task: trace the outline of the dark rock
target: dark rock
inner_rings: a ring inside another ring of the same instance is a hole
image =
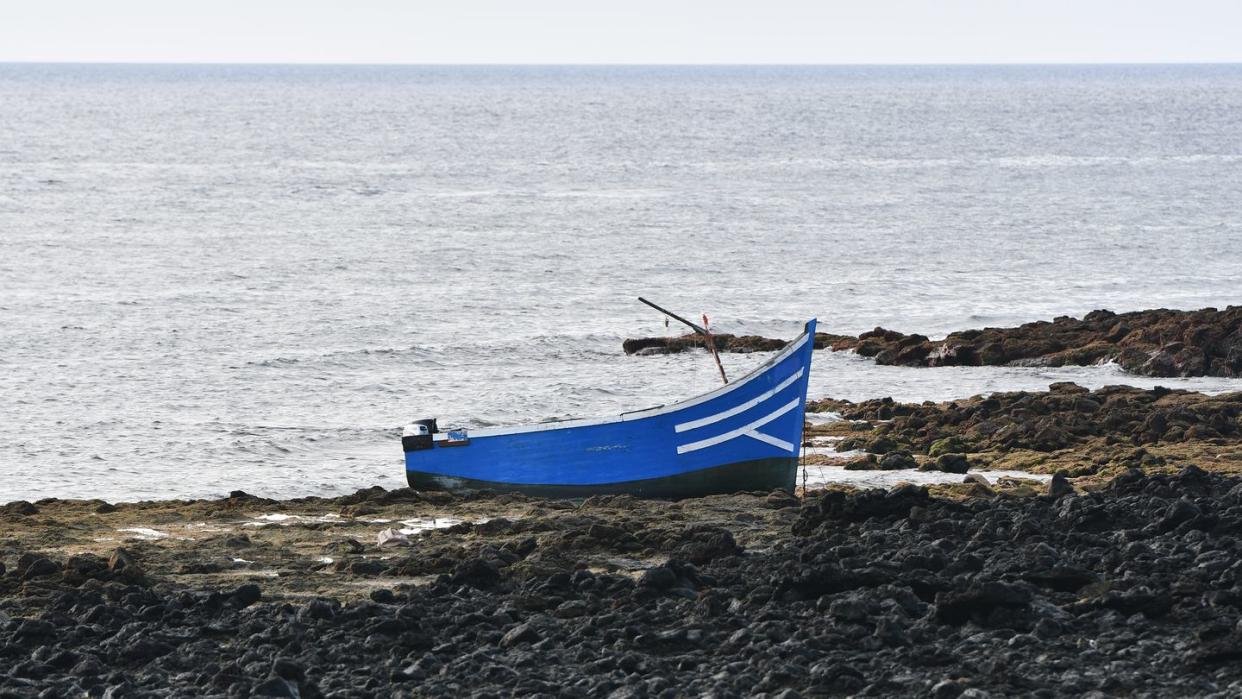
[[[342,540],[329,543],[324,548],[325,552],[354,555],[365,552],[365,546],[360,542],[352,538],[347,538]]]
[[[680,537],[684,542],[677,545],[674,552],[677,557],[696,565],[704,564],[721,557],[739,555],[742,551],[730,531],[722,527],[700,525],[684,530]]]
[[[1201,516],[1202,512],[1195,504],[1182,497],[1169,505],[1163,517],[1157,524],[1162,531],[1171,531],[1181,524]]]
[[[250,691],[250,696],[273,697],[285,697],[291,699],[301,699],[301,695],[296,685],[286,680],[279,677],[272,677],[254,686]]]
[[[500,570],[493,562],[477,558],[472,558],[458,565],[452,574],[452,582],[456,585],[469,585],[473,587],[484,589],[494,586],[501,578]]]
[[[529,622],[518,625],[506,632],[501,639],[500,646],[509,647],[524,643],[534,643],[540,639],[540,635],[538,631],[532,623]]]
[[[24,619],[19,623],[17,627],[13,632],[13,639],[16,641],[27,641],[43,639],[51,637],[56,634],[56,627],[50,623],[45,621],[33,619]]]
[[[262,598],[262,590],[258,585],[251,583],[244,584],[235,589],[230,595],[232,603],[238,608],[244,608],[253,604]]]
[[[369,596],[372,601],[382,604],[395,604],[397,600],[396,596],[391,589],[376,589],[371,592]]]
[[[1026,609],[1029,605],[1032,598],[1030,592],[1021,587],[1001,582],[987,582],[972,585],[962,592],[949,592],[937,596],[935,607],[935,618],[942,623],[956,625],[971,621],[985,626],[993,619],[992,614],[997,608]]]
[[[145,573],[142,568],[138,565],[135,559],[129,551],[123,548],[116,548],[110,558],[107,565],[109,571],[115,575],[130,580],[138,581],[145,578]]]
[[[582,617],[589,612],[589,608],[587,604],[580,600],[569,600],[558,606],[554,611],[555,616],[566,619]]]
[[[674,354],[694,349],[706,349],[705,339],[696,334],[691,334],[678,337],[662,337],[627,339],[622,342],[622,350],[628,355]],[[787,340],[761,337],[752,335],[740,336],[725,333],[713,334],[713,341],[718,351],[737,353],[766,352],[778,351],[787,345]],[[837,340],[854,340],[846,336],[823,333],[816,333],[813,340],[815,349],[825,349]]]
[[[969,470],[969,462],[963,454],[949,453],[938,457],[935,462],[936,470],[947,473],[964,474]]]
[[[49,559],[41,556],[37,556],[25,561],[19,561],[18,568],[18,572],[24,580],[29,580],[48,576],[60,572],[61,567]]]
[[[898,443],[894,440],[888,437],[881,436],[867,441],[861,446],[864,450],[872,454],[885,455],[898,449]],[[839,448],[846,448],[845,442],[842,442]],[[902,466],[894,466],[893,468],[906,468]],[[909,452],[904,452],[904,456],[909,456]],[[884,468],[883,463],[881,460],[881,468]]]
[[[930,695],[934,699],[955,699],[961,696],[968,686],[964,681],[957,679],[945,679],[935,684],[931,689]]]
[[[329,620],[334,618],[337,612],[334,604],[331,600],[317,599],[309,602],[298,612],[299,617],[309,619]]]
[[[174,650],[173,646],[156,640],[145,638],[139,638],[132,641],[121,651],[121,655],[128,660],[143,663],[168,654]]]
[[[1105,595],[1099,602],[1100,606],[1118,611],[1127,616],[1140,613],[1151,618],[1163,617],[1172,609],[1173,601],[1168,595],[1160,594],[1144,589],[1137,589],[1123,592],[1111,592]]]
[[[126,699],[130,697],[134,697],[136,694],[132,685],[127,679],[121,682],[107,687],[102,694],[102,699]]]
[[[843,464],[843,469],[851,471],[860,470],[879,470],[879,463],[874,454],[865,454],[857,458],[850,460]]]
[[[10,502],[4,505],[0,506],[0,514],[6,515],[27,516],[38,514],[39,510],[35,505],[27,501],[21,500]]]
[[[91,677],[105,674],[108,670],[95,656],[86,656],[71,668],[70,673],[76,677]]]
[[[769,494],[765,499],[765,505],[770,508],[775,509],[781,509],[791,507],[799,507],[802,503],[797,497],[783,490],[777,490]]]
[[[947,454],[959,454],[969,451],[967,447],[960,437],[954,435],[942,438],[933,442],[928,448],[928,455],[932,457],[937,457]]]
[[[397,682],[420,681],[426,679],[427,675],[422,669],[415,665],[409,665],[399,670],[394,672],[391,677],[392,680]]]
[[[1056,565],[1049,569],[1035,569],[1025,574],[1022,578],[1034,584],[1061,592],[1075,592],[1088,585],[1097,581],[1099,576],[1086,569],[1078,567]]]
[[[389,565],[382,560],[374,559],[357,559],[359,560],[343,561],[340,562],[341,566],[350,573],[356,576],[377,576],[383,574],[389,570]]]
[[[879,467],[883,470],[898,470],[915,469],[918,467],[918,463],[910,452],[906,450],[896,450],[885,454],[879,461]]]
[[[639,585],[652,588],[659,590],[666,590],[672,588],[677,582],[677,574],[669,568],[664,566],[657,566],[649,569],[645,571],[640,578]]]
[[[1054,474],[1048,485],[1048,496],[1055,499],[1067,496],[1071,496],[1075,495],[1075,490],[1063,473],[1058,472]]]
[[[90,554],[73,555],[65,561],[64,568],[66,576],[79,580],[104,577],[108,571],[107,562],[97,556]]]
[[[874,613],[866,602],[855,596],[853,597],[845,597],[832,601],[829,607],[829,614],[838,619],[851,622],[862,622],[872,617]]]

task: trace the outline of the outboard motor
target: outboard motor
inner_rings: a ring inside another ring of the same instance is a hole
[[[433,436],[438,430],[435,419],[423,419],[414,421],[403,429],[402,438],[403,451],[408,452],[433,448]]]

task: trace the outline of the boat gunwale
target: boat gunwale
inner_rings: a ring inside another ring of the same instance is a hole
[[[516,434],[603,425],[639,420],[679,411],[728,394],[764,374],[767,370],[800,350],[810,340],[811,332],[809,320],[802,333],[768,360],[738,380],[707,392],[672,404],[625,412],[615,416],[596,418],[582,418],[535,424],[465,430],[470,439],[495,437]],[[449,436],[442,431],[432,436],[435,442],[445,441]]]

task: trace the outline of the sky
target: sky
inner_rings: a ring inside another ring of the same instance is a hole
[[[1242,0],[749,0],[149,0],[0,0],[0,61],[63,62],[358,63],[902,64],[907,63],[1129,63],[1242,62]]]

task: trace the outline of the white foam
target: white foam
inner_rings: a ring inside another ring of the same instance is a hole
[[[170,537],[170,534],[155,529],[142,527],[130,527],[118,529],[119,532],[125,532],[133,534],[130,538],[145,540],[162,540]]]
[[[319,515],[306,515],[274,513],[255,516],[251,521],[242,522],[240,526],[249,527],[258,527],[270,524],[275,524],[286,526],[298,523],[321,523],[346,521],[341,515],[330,513]]]
[[[804,416],[805,421],[812,425],[820,425],[829,424],[842,421],[843,419],[838,413],[830,412],[814,413],[816,412],[806,412]]]
[[[419,534],[430,530],[448,528],[464,522],[462,519],[451,517],[431,517],[427,518],[415,518],[402,520],[398,523],[402,526],[398,531],[402,534],[406,535]],[[485,518],[474,523],[481,523],[488,520]]]
[[[919,485],[962,483],[967,474],[955,474],[936,471],[920,471],[911,469],[882,471],[878,470],[846,470],[843,466],[807,464],[800,467],[797,485],[810,488],[833,484],[849,485],[859,488],[888,488],[903,482]],[[973,471],[968,472],[981,475],[993,483],[1000,478],[1010,478],[1032,480],[1044,483],[1051,479],[1052,475],[1009,470],[991,470]]]
[[[817,455],[839,460],[850,460],[864,455],[868,452],[861,450],[854,450],[838,451],[835,447],[827,446],[812,446],[802,448],[803,455]]]

